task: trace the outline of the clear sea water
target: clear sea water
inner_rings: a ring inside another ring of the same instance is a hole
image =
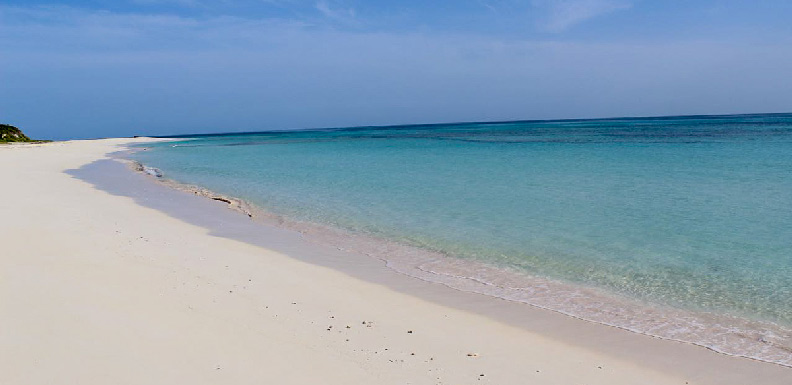
[[[243,199],[271,213],[303,223],[315,223],[405,247],[387,248],[378,256],[407,272],[456,287],[520,301],[642,333],[699,344],[729,354],[746,356],[792,366],[792,114],[517,122],[352,128],[196,136],[151,145],[133,156],[143,164],[160,168],[167,178]]]

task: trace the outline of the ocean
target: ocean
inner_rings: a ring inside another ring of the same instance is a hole
[[[322,240],[381,259],[397,271],[457,288],[525,303],[639,333],[701,345],[720,352],[792,366],[792,114],[746,115],[475,123],[325,129],[186,136],[148,145],[130,156],[146,165],[159,168],[167,179],[204,188],[248,202],[266,215],[297,228],[328,229]]]

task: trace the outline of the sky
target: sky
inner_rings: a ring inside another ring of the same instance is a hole
[[[269,130],[282,129],[476,121],[779,112],[792,112],[792,4],[789,0],[740,1],[736,0],[447,0],[426,1],[296,0],[88,0],[78,1],[0,0],[0,123],[16,124],[32,137],[55,139]]]

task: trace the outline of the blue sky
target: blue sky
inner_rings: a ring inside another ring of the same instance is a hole
[[[69,2],[1,0],[0,15],[0,122],[15,124],[33,136],[53,139],[440,122],[792,111],[792,1],[509,0],[406,1],[306,0],[90,0]]]

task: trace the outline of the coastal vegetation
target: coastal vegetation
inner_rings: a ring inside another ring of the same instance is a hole
[[[4,124],[0,124],[0,143],[19,142],[46,142],[42,140],[35,140],[31,139],[27,136],[18,128],[12,125]]]

